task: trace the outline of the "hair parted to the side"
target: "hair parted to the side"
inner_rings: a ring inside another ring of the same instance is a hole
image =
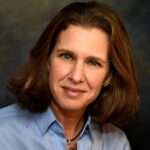
[[[41,112],[50,106],[51,98],[52,97],[48,83],[48,69],[47,65],[49,56],[50,56],[54,46],[61,31],[66,29],[70,25],[78,25],[82,26],[86,28],[95,28],[102,29],[109,37],[109,55],[110,67],[111,81],[109,85],[103,88],[98,97],[87,109],[87,113],[91,115],[97,122],[102,123],[110,121],[122,124],[127,122],[135,116],[139,106],[137,81],[135,74],[135,69],[132,58],[131,53],[131,45],[126,31],[122,22],[118,16],[109,6],[92,1],[93,2],[76,2],[72,3],[65,7],[55,16],[47,27],[44,31],[36,45],[33,48],[30,54],[30,57],[28,61],[21,69],[17,77],[10,80],[8,86],[11,91],[16,94],[19,103],[22,107],[31,111],[32,112]]]

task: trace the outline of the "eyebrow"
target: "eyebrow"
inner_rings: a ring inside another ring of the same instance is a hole
[[[106,64],[106,61],[101,58],[100,58],[96,56],[90,56],[89,55],[88,60],[95,60],[101,62],[103,65]],[[59,49],[55,50],[59,53],[61,52],[65,52],[70,54],[74,56],[76,56],[72,51],[64,48]]]
[[[74,53],[70,50],[62,48],[61,49],[57,49],[57,52],[65,52],[70,53],[74,55]]]

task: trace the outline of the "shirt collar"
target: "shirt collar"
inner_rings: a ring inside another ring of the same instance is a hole
[[[58,122],[55,115],[49,106],[46,110],[47,111],[45,111],[41,113],[34,113],[33,116],[40,131],[43,136],[48,130],[51,125],[56,121]],[[83,129],[80,135],[81,137],[85,132],[89,133],[90,137],[92,137],[91,134],[92,130],[91,121],[91,116],[88,116],[87,120]]]
[[[92,134],[91,133],[92,129],[91,122],[91,116],[88,116],[88,117],[85,124],[83,129],[80,135],[81,138],[85,132],[87,134],[91,137],[89,138],[92,138]]]
[[[33,114],[34,118],[39,129],[42,135],[44,135],[47,131],[50,126],[56,121],[56,118],[54,114],[50,108],[49,106],[44,112],[40,113]]]

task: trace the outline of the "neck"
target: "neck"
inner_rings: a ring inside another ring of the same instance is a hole
[[[56,117],[60,123],[61,123],[64,128],[65,131],[66,139],[71,139],[75,137],[82,129],[84,125],[85,119],[84,115],[85,111],[81,110],[83,111],[78,110],[78,111],[67,110],[60,108],[59,108],[52,104],[51,107],[56,116]]]

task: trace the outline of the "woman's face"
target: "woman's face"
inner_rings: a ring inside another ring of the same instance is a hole
[[[49,75],[49,84],[51,92],[53,96],[53,100],[51,102],[52,107],[59,109],[71,111],[85,111],[88,105],[94,101],[99,94],[103,85],[110,79],[106,79],[109,70],[108,49],[108,37],[106,33],[99,29],[95,28],[87,28],[80,26],[71,25],[65,30],[61,31],[59,35],[55,46],[53,50],[49,59],[49,68],[50,66]]]

